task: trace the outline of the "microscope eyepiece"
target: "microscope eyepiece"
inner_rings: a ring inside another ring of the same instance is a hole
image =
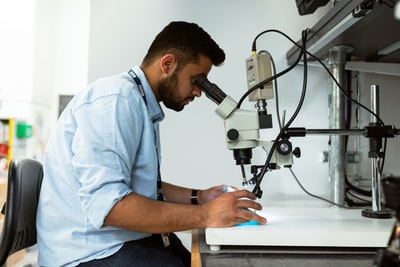
[[[197,76],[196,83],[205,93],[208,98],[209,98],[218,105],[225,99],[226,95],[217,85],[210,82],[207,78],[205,74],[201,74]]]

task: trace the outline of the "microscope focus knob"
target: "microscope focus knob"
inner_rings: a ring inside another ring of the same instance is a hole
[[[297,148],[294,148],[293,153],[292,151],[293,155],[297,158],[300,158],[301,154],[301,151],[299,147],[295,147]]]
[[[282,154],[283,155],[289,155],[292,151],[292,146],[288,139],[283,139],[279,141],[277,145],[277,149],[278,153]]]
[[[227,138],[230,140],[237,140],[239,137],[239,131],[235,129],[229,129],[227,132]]]

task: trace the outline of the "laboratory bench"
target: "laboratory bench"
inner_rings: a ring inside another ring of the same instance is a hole
[[[376,252],[381,248],[386,248],[396,219],[377,219],[362,217],[360,209],[347,209],[332,207],[285,207],[263,208],[262,214],[268,219],[267,225],[258,225],[238,226],[227,228],[212,228],[193,230],[192,235],[192,267],[235,266],[269,267],[282,266],[310,267],[315,266],[333,267],[350,266],[355,267],[367,266],[372,267]]]

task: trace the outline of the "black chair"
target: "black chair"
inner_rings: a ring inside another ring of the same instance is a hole
[[[36,216],[38,201],[43,175],[42,164],[35,160],[27,158],[12,159],[9,165],[8,176],[7,195],[6,202],[3,207],[2,212],[4,215],[4,220],[0,238],[0,266],[3,266],[9,256],[14,253],[25,248],[35,245],[37,241],[36,226]]]

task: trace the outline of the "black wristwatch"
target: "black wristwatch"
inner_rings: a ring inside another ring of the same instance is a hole
[[[191,196],[191,204],[198,205],[199,203],[198,204],[198,199],[197,195],[198,191],[197,189],[192,189]]]

